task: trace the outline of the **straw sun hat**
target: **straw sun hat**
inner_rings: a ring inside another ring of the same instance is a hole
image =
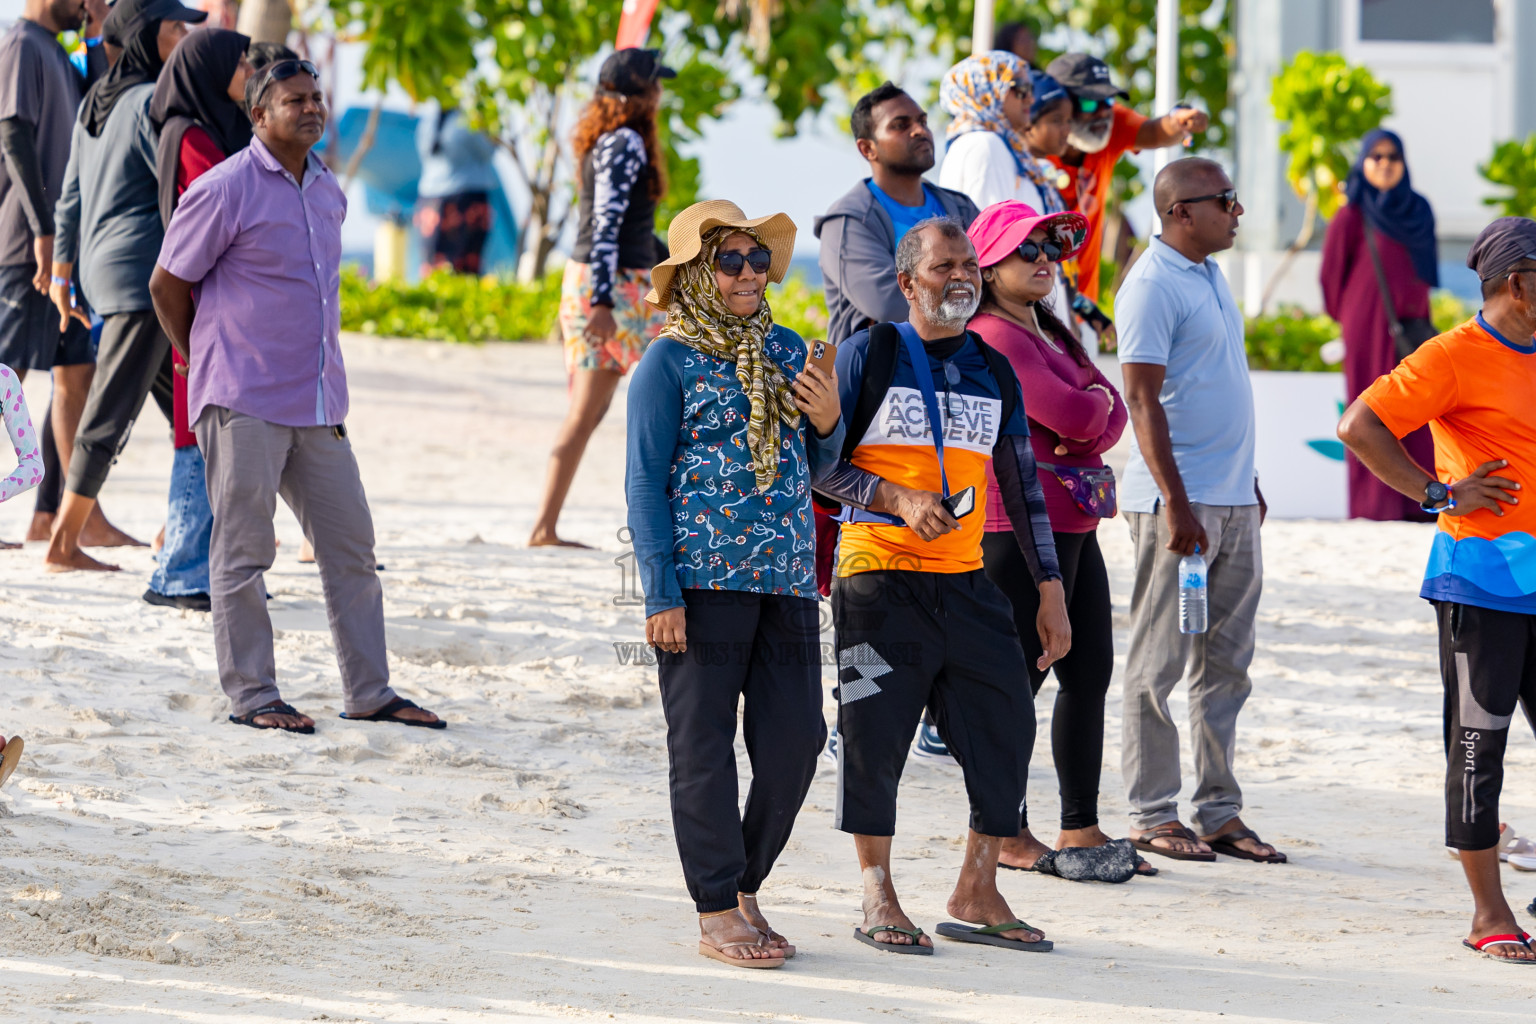
[[[708,200],[691,205],[672,220],[668,232],[669,259],[654,267],[651,274],[652,289],[645,299],[649,304],[663,311],[667,311],[672,282],[678,268],[701,253],[703,236],[716,227],[753,228],[773,255],[767,278],[776,284],[785,278],[792,256],[797,227],[787,214],[780,213],[750,220],[735,203],[725,200]]]

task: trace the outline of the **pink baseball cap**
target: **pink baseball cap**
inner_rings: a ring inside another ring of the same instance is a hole
[[[1019,200],[1007,200],[992,205],[981,211],[966,233],[975,247],[981,267],[996,265],[1017,249],[1038,226],[1047,225],[1064,245],[1063,259],[1070,259],[1081,251],[1086,240],[1088,221],[1082,214],[1070,211],[1043,215]]]

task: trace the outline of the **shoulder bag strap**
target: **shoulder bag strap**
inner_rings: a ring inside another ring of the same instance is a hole
[[[1362,213],[1362,223],[1374,271],[1387,319],[1389,331],[1395,342],[1400,345],[1404,334],[1404,328],[1397,315],[1381,260],[1374,230]]]
[[[909,322],[896,325],[905,344],[918,386],[923,398],[930,432],[938,459],[941,478],[942,496],[947,499],[950,495],[944,463],[943,437],[945,425],[940,413],[927,355],[921,339]]]

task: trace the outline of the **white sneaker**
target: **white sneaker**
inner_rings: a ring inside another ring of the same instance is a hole
[[[912,752],[915,757],[927,760],[944,761],[955,763],[953,757],[935,726],[924,722],[920,728]]]

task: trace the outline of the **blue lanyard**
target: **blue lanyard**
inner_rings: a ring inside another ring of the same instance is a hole
[[[895,324],[906,346],[908,355],[924,401],[930,431],[938,459],[941,477],[942,497],[951,497],[945,469],[943,438],[945,424],[940,413],[927,355],[920,337],[909,322]]]

